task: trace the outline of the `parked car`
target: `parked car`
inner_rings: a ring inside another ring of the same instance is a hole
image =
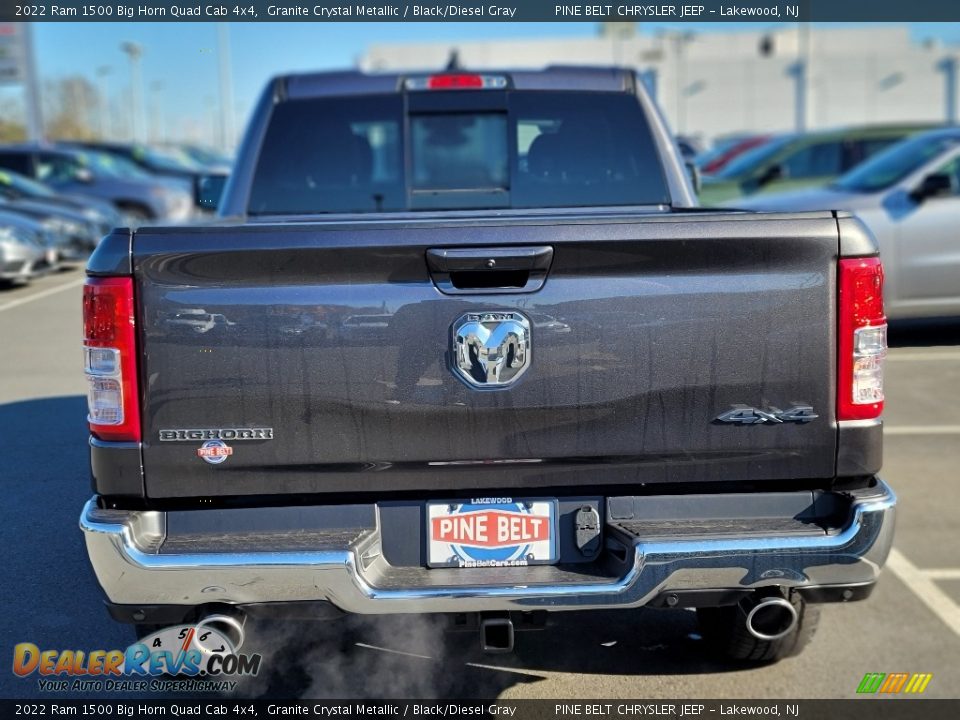
[[[0,146],[0,166],[44,183],[61,193],[91,195],[109,201],[121,212],[125,223],[134,225],[149,221],[161,220],[177,222],[189,220],[193,214],[193,196],[183,183],[150,176],[126,161],[103,153],[67,147],[38,145],[20,145],[16,146]]]
[[[57,261],[85,259],[96,246],[104,232],[99,226],[91,222],[80,212],[38,200],[30,199],[8,200],[0,198],[0,208],[4,213],[21,215],[40,223],[47,231],[47,245],[55,251]]]
[[[107,236],[88,263],[84,324],[94,493],[80,514],[86,549],[113,616],[164,647],[181,644],[170,625],[203,622],[243,642],[244,619],[255,614],[322,619],[348,613],[451,613],[477,629],[487,651],[510,651],[516,622],[537,624],[548,611],[696,607],[706,645],[724,657],[751,662],[775,660],[798,652],[816,627],[816,603],[863,600],[873,589],[892,543],[895,496],[880,478],[885,332],[876,244],[858,219],[826,212],[772,216],[699,209],[676,144],[642,85],[624,68],[552,68],[545,71],[380,75],[352,71],[276,77],[262,96],[219,211],[222,218],[197,228],[154,227]],[[283,318],[316,311],[345,318],[332,336],[315,343],[282,330]],[[232,335],[213,345],[211,336],[169,322],[190,307],[203,318],[230,317]]]
[[[41,183],[9,170],[0,170],[0,198],[8,200],[35,200],[79,212],[93,225],[100,236],[123,223],[121,216],[111,203],[92,196],[58,193]]]
[[[208,172],[212,173],[216,172],[228,174],[232,168],[233,160],[230,156],[220,151],[204,146],[189,144],[181,144],[173,147],[178,148],[188,155],[194,162],[202,167]]]
[[[696,156],[703,151],[703,144],[696,138],[686,135],[677,135],[675,139],[679,150],[684,161],[691,163],[695,161]]]
[[[33,278],[56,267],[56,259],[53,251],[47,248],[45,242],[46,231],[40,224],[21,216],[4,212],[0,207],[0,281],[6,284],[27,282]]]
[[[819,185],[829,182],[871,156],[908,136],[931,128],[927,126],[891,126],[871,126],[779,136],[739,156],[714,175],[703,177],[700,199],[703,205],[710,206],[729,200],[762,192],[773,192]]]
[[[708,175],[717,173],[730,162],[744,153],[769,141],[772,136],[768,134],[736,136],[719,141],[712,148],[701,153],[694,159],[702,174]]]
[[[785,211],[839,209],[854,212],[869,226],[878,240],[886,274],[884,287],[887,313],[892,318],[939,316],[960,316],[960,241],[957,236],[960,223],[960,127],[927,132],[906,140],[875,156],[829,185],[821,188],[750,198],[736,202],[737,207],[761,211]]]
[[[184,150],[178,147],[157,148],[135,143],[89,142],[79,144],[85,147],[118,156],[134,164],[152,175],[182,182],[193,198],[196,197],[199,182],[203,177],[218,174],[226,176],[230,169],[224,168],[213,171],[192,159]]]

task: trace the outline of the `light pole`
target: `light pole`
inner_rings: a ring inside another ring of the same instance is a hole
[[[150,84],[151,98],[151,107],[150,111],[151,125],[151,141],[161,143],[166,141],[166,131],[164,117],[164,107],[162,95],[165,86],[162,81],[154,81]]]
[[[101,139],[106,139],[112,135],[112,131],[110,120],[108,77],[112,71],[111,66],[101,66],[96,69],[96,74],[98,82],[99,106],[99,128]]]
[[[132,116],[133,120],[133,139],[137,142],[144,142],[142,79],[140,65],[140,59],[144,53],[141,45],[130,41],[124,41],[119,48],[128,56],[130,63]]]
[[[811,68],[811,40],[809,23],[802,21],[799,25],[798,48],[798,59],[794,69],[795,87],[795,119],[794,123],[796,132],[805,132],[809,126],[811,114],[811,95],[810,88],[812,75]]]
[[[220,146],[223,151],[228,152],[232,151],[234,140],[234,107],[230,50],[229,27],[227,23],[218,23],[218,39],[217,43],[218,53],[220,120]]]
[[[26,104],[27,130],[29,141],[38,142],[43,140],[45,136],[42,114],[38,72],[36,66],[33,43],[33,23],[23,23],[22,48],[24,67],[24,84]]]
[[[957,90],[958,63],[957,57],[952,55],[943,58],[937,63],[936,68],[944,74],[945,87],[944,88],[944,118],[947,124],[951,125],[956,124],[958,116],[957,99],[958,95]]]
[[[206,95],[203,100],[207,110],[209,125],[209,140],[208,142],[210,146],[218,146],[217,139],[219,124],[215,98],[211,95]]]
[[[686,132],[686,47],[696,36],[691,32],[677,32],[673,37],[675,44],[675,76],[676,80],[675,85],[677,125],[677,132],[682,134]]]
[[[631,22],[607,21],[600,23],[599,30],[601,36],[609,38],[611,42],[611,54],[614,65],[620,66],[623,62],[623,42],[629,40],[636,36],[637,28],[638,23]]]

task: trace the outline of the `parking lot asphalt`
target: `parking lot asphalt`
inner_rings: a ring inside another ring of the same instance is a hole
[[[925,697],[957,697],[960,692],[960,484],[957,471],[960,455],[960,323],[917,323],[894,326],[888,366],[884,476],[900,497],[895,551],[874,595],[866,602],[824,607],[818,634],[803,654],[772,666],[748,667],[721,664],[706,657],[690,610],[556,614],[547,630],[520,634],[514,655],[482,655],[474,634],[449,634],[436,618],[398,617],[306,625],[266,625],[253,629],[244,650],[265,653],[264,673],[238,687],[238,696],[357,698],[361,697],[646,698],[851,698],[865,672],[933,672]],[[90,493],[87,466],[84,385],[80,369],[80,268],[38,280],[29,287],[0,290],[0,417],[3,512],[0,535],[5,574],[0,587],[0,698],[41,697],[36,678],[17,678],[8,670],[14,644],[29,641],[42,648],[105,649],[123,648],[133,639],[129,628],[112,623],[101,606],[100,594],[87,562],[76,517]]]

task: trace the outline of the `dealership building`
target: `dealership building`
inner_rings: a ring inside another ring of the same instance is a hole
[[[552,64],[614,64],[631,66],[641,72],[676,131],[708,139],[738,131],[777,131],[824,128],[853,124],[889,122],[957,122],[957,87],[958,49],[935,41],[917,42],[907,26],[887,24],[855,27],[801,26],[741,32],[692,33],[681,30],[641,34],[634,23],[602,23],[596,37],[578,38],[533,37],[524,39],[374,45],[359,59],[360,68],[370,71],[442,69],[455,51],[462,67],[482,69],[497,67],[534,68]]]

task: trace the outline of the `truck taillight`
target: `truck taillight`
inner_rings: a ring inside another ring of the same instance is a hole
[[[427,88],[432,90],[441,89],[478,89],[484,87],[484,80],[480,75],[466,74],[447,74],[430,76],[427,80]]]
[[[118,278],[89,278],[84,286],[83,299],[84,343],[84,367],[88,388],[88,418],[90,430],[100,439],[111,441],[140,441],[140,432],[134,314],[133,279],[128,277]]]
[[[884,402],[883,379],[887,345],[887,328],[883,304],[883,267],[878,257],[843,259],[839,260],[839,311],[838,420],[870,419],[878,417],[882,413]]]
[[[406,89],[414,91],[425,90],[491,90],[507,88],[508,82],[506,76],[494,75],[486,75],[462,73],[445,73],[432,76],[407,78],[404,83]]]

